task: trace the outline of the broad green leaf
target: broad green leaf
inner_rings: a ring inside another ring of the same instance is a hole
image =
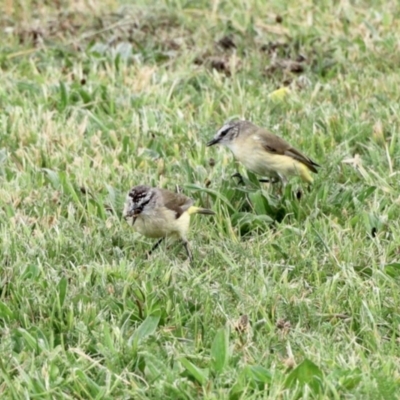
[[[149,315],[143,322],[139,327],[137,330],[137,334],[140,340],[154,333],[156,330],[158,326],[160,319],[160,315]]]
[[[149,315],[142,323],[134,333],[131,338],[130,341],[131,343],[133,339],[136,343],[143,339],[149,336],[155,332],[158,326],[160,319],[160,315]]]
[[[389,275],[390,277],[394,278],[398,278],[400,275],[400,263],[392,263],[385,265],[384,268],[385,273]]]
[[[350,371],[346,370],[341,373],[338,382],[341,387],[347,390],[351,390],[358,386],[361,381],[362,377],[362,372],[358,369]]]
[[[77,90],[81,98],[85,104],[87,104],[93,101],[92,97],[91,96],[87,91],[82,88],[80,88]]]
[[[4,303],[5,302],[0,301],[0,319],[3,319],[7,321],[13,318],[14,315],[10,308]]]
[[[270,371],[265,368],[261,366],[252,366],[248,367],[248,369],[249,373],[247,374],[249,375],[255,380],[264,384],[270,384],[272,380],[272,375]]]
[[[363,201],[369,197],[376,191],[377,187],[375,186],[370,186],[360,192],[357,197],[359,201]]]
[[[40,275],[40,267],[36,264],[29,264],[31,265],[27,265],[25,269],[21,275],[21,278],[24,280],[37,279]]]
[[[61,185],[60,178],[57,172],[54,171],[47,168],[42,168],[42,172],[43,170],[45,172],[48,179],[52,185],[54,189],[58,190],[59,189]]]
[[[294,387],[297,383],[301,386],[307,385],[316,393],[320,392],[321,386],[321,381],[323,377],[323,374],[319,367],[311,361],[306,358],[302,363],[298,365],[295,369],[291,371],[286,380],[285,385],[288,389]]]
[[[265,368],[261,366],[256,365],[254,366],[247,366],[239,373],[235,383],[232,388],[229,394],[229,400],[237,400],[242,399],[244,394],[256,390],[264,390],[266,385],[270,384],[272,381],[272,375],[270,371]]]
[[[31,335],[28,331],[22,328],[19,328],[18,331],[20,334],[25,343],[25,345],[29,347],[31,351],[32,350],[34,351],[38,348],[37,339]]]
[[[245,386],[241,386],[239,383],[235,383],[233,387],[231,389],[229,395],[229,400],[239,400],[244,398],[243,395],[246,388]]]
[[[242,235],[256,229],[265,229],[269,227],[273,220],[270,216],[266,215],[258,215],[250,213],[237,212],[231,215],[231,222],[233,226],[239,226]]]
[[[266,200],[261,191],[256,191],[258,192],[249,193],[248,195],[255,210],[256,214],[261,215],[267,214],[267,209]]]
[[[220,328],[217,332],[211,347],[212,365],[215,372],[219,373],[223,371],[227,365],[229,360],[229,332],[227,328]]]
[[[203,369],[199,368],[185,358],[181,358],[180,361],[190,375],[198,382],[202,385],[204,385],[207,383],[208,379],[209,372],[208,369]]]
[[[87,372],[80,369],[78,369],[74,371],[77,380],[80,381],[89,392],[93,398],[96,396],[100,396],[97,398],[101,398],[103,397],[98,395],[103,393],[103,389],[95,380],[91,379],[91,378]]]

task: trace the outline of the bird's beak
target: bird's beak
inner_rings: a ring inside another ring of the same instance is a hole
[[[123,217],[129,224],[129,219],[132,218],[131,223],[132,227],[135,224],[136,220],[140,213],[141,212],[137,209],[132,209],[128,211]]]
[[[214,138],[213,139],[209,141],[206,145],[208,147],[209,147],[218,143],[219,141],[219,139],[215,138]]]
[[[140,213],[139,209],[132,209],[128,211],[124,217],[125,219],[130,218],[136,219]]]

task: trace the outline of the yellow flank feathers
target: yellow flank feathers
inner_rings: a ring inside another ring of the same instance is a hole
[[[209,215],[215,215],[215,212],[211,210],[198,207],[192,206],[190,207],[189,207],[187,211],[189,215],[196,214],[196,213],[200,214]]]
[[[304,164],[298,162],[297,165],[297,166],[299,169],[299,173],[302,180],[308,183],[313,183],[313,178],[308,167]]]
[[[285,99],[291,92],[289,88],[287,87],[283,87],[276,90],[275,90],[268,95],[269,98],[276,101],[276,100],[280,101]]]

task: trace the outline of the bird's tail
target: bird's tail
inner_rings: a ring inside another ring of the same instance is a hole
[[[203,208],[192,206],[186,211],[190,214],[188,215],[199,213],[197,214],[211,215],[215,215],[215,212],[211,210]]]

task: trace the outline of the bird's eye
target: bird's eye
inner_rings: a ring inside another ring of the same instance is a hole
[[[228,128],[230,127],[226,128],[220,131],[220,132],[219,136],[222,137],[227,136],[225,135],[229,132],[230,128]]]

